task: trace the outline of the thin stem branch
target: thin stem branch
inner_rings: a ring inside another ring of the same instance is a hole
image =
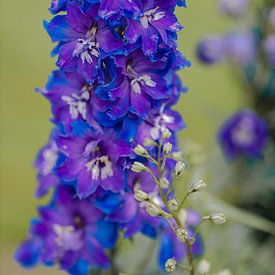
[[[168,201],[164,193],[159,180],[154,174],[151,169],[148,169],[148,174],[149,172],[155,182],[159,190],[160,195],[165,205],[172,217],[175,221],[177,225],[177,227],[181,228],[182,226],[182,224],[179,217],[177,212],[170,208]],[[193,256],[192,245],[191,241],[187,238],[183,243],[184,245],[186,242],[188,254],[189,268],[190,266],[189,272],[190,270],[190,275],[194,275],[195,273],[194,259]],[[159,168],[158,171],[159,176],[161,176],[161,172],[160,169],[161,165],[158,165]],[[169,220],[169,224],[172,228],[175,233],[176,233],[175,230],[170,221]],[[184,248],[185,250],[185,245]]]

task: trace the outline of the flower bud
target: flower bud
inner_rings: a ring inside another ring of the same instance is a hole
[[[150,134],[153,140],[157,140],[159,137],[159,129],[156,127],[150,129]]]
[[[155,141],[151,139],[147,138],[143,141],[143,145],[146,147],[150,147],[156,145]]]
[[[179,201],[176,199],[172,199],[168,201],[169,208],[173,210],[173,211],[177,211],[179,206]]]
[[[137,155],[145,157],[148,157],[149,156],[148,152],[143,146],[139,145],[137,145],[134,149],[134,151]]]
[[[177,177],[178,175],[178,177],[182,175],[182,174],[185,170],[186,168],[186,164],[183,162],[182,161],[178,161],[176,164],[175,169],[175,173]]]
[[[164,154],[169,155],[171,152],[173,147],[171,143],[168,142],[164,144],[163,149]]]
[[[191,193],[195,192],[199,192],[203,190],[207,187],[206,183],[201,179],[200,180],[193,184],[189,192]]]
[[[152,216],[161,216],[162,214],[161,209],[160,209],[155,205],[151,203],[147,206],[146,210],[148,213],[149,214]]]
[[[139,173],[140,172],[147,171],[147,167],[141,163],[139,162],[134,162],[131,168],[132,171],[135,172]]]
[[[177,151],[179,152],[173,152],[170,157],[174,160],[177,161],[181,161],[183,159],[183,155],[181,151]]]
[[[148,194],[143,191],[139,189],[135,191],[134,197],[136,200],[141,202],[144,201],[148,200],[149,197]]]
[[[169,182],[167,178],[161,178],[160,181],[160,186],[165,189],[169,188]]]
[[[175,259],[173,258],[169,259],[165,262],[165,271],[169,273],[171,273],[175,271],[176,269],[176,265],[177,263]]]
[[[233,275],[233,274],[229,269],[225,269],[223,270],[222,270],[215,274],[213,275]]]
[[[201,274],[205,274],[209,273],[211,269],[211,265],[210,262],[204,259],[200,261],[199,260],[198,267],[198,272]]]
[[[220,225],[225,223],[226,222],[226,218],[224,214],[222,213],[213,213],[211,214],[207,217],[208,219],[209,220],[215,224]]]
[[[177,236],[180,240],[185,241],[188,239],[188,235],[186,230],[184,228],[180,227],[178,229],[177,227],[175,231]]]
[[[162,138],[165,139],[169,139],[171,136],[171,132],[166,128],[165,127],[162,131]]]

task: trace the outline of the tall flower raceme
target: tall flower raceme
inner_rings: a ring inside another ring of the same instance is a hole
[[[180,204],[176,198],[172,186],[173,178],[180,176],[186,164],[180,160],[182,155],[171,150],[177,150],[176,133],[185,126],[179,114],[171,109],[184,90],[176,71],[191,65],[177,50],[177,33],[182,28],[174,14],[176,6],[185,6],[185,1],[109,0],[52,0],[50,10],[54,15],[52,20],[44,23],[45,28],[52,40],[56,45],[52,54],[57,56],[57,70],[53,71],[45,87],[36,90],[49,100],[52,108],[54,126],[48,142],[39,152],[36,163],[38,184],[36,195],[39,199],[52,190],[52,197],[48,205],[38,208],[38,217],[32,220],[28,236],[16,250],[16,260],[27,268],[40,264],[51,266],[58,264],[61,269],[71,274],[87,274],[92,269],[108,269],[112,263],[111,255],[115,248],[119,233],[128,238],[139,232],[154,239],[160,238],[159,263],[161,268],[171,271],[175,269],[176,263],[188,258],[189,262],[187,269],[194,275],[194,258],[203,252],[201,238],[197,233],[196,227],[204,220],[210,220],[216,223],[222,223],[225,218],[221,215],[211,215],[203,218],[192,209],[183,210],[184,201]],[[203,188],[205,183],[199,183],[186,196]],[[137,144],[147,145],[146,149]]]
[[[274,17],[275,19],[275,10],[274,1],[265,0],[262,4],[258,4],[254,1],[241,0],[227,1],[219,0],[219,6],[221,12],[234,18],[239,18],[236,29],[225,34],[219,35],[211,35],[201,40],[197,48],[197,55],[200,61],[206,64],[215,64],[225,59],[231,62],[234,67],[240,72],[241,80],[246,86],[253,103],[253,107],[256,113],[254,114],[245,110],[233,116],[222,127],[219,134],[219,139],[226,156],[230,159],[234,156],[242,155],[249,159],[257,157],[263,154],[268,139],[274,140],[274,132],[275,126],[274,122],[275,90],[274,58],[275,48],[274,38],[275,30]],[[255,20],[251,23],[250,11],[253,11]],[[258,5],[256,12],[252,8]],[[249,25],[246,21],[250,21]],[[236,135],[240,134],[238,138]]]

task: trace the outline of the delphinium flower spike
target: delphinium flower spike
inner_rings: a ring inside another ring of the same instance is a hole
[[[186,7],[185,0],[157,0],[153,1],[141,0],[53,0],[49,10],[55,16],[48,22],[44,21],[44,26],[55,45],[52,55],[57,57],[57,69],[52,72],[45,87],[37,89],[51,104],[53,129],[47,145],[40,151],[36,163],[39,185],[36,193],[37,197],[43,197],[52,189],[52,197],[49,204],[38,209],[38,217],[32,221],[28,236],[19,247],[16,253],[16,260],[26,267],[31,267],[37,264],[52,265],[59,264],[61,269],[71,274],[87,274],[92,269],[107,269],[114,264],[110,250],[114,250],[119,232],[123,232],[124,238],[129,238],[140,232],[153,239],[160,238],[159,266],[164,270],[168,259],[174,258],[178,261],[183,259],[185,250],[172,227],[181,224],[177,213],[179,204],[176,198],[166,198],[162,190],[163,186],[168,187],[174,168],[169,156],[179,160],[182,156],[177,151],[176,133],[185,127],[180,115],[172,109],[181,94],[185,90],[176,71],[191,65],[177,50],[177,33],[182,28],[175,15],[176,6]],[[201,254],[203,250],[201,239],[198,234],[196,244],[186,240],[192,275],[194,272],[193,257]],[[189,209],[185,222],[188,231],[201,222],[196,212]],[[159,151],[159,158],[155,159],[143,146],[163,148],[164,153]],[[157,169],[157,174],[143,163],[144,158],[158,165],[162,155],[162,163]],[[185,168],[184,163],[178,162],[175,176],[179,177]],[[149,170],[158,184],[157,188],[148,175]],[[161,178],[157,177],[163,170],[167,171]]]

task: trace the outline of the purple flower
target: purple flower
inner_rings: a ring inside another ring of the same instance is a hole
[[[249,1],[247,0],[220,0],[219,5],[222,12],[231,16],[236,17],[242,16],[245,12],[246,12]]]
[[[167,90],[167,85],[161,71],[168,65],[164,62],[160,61],[151,62],[149,58],[143,55],[142,51],[136,50],[128,56],[115,56],[115,64],[119,69],[113,81],[105,86],[99,88],[97,91],[98,97],[104,97],[108,96],[107,99],[113,101],[112,109],[107,114],[113,119],[125,116],[129,111],[141,117],[146,117],[146,116],[152,107],[153,100],[163,100],[169,97],[169,90]]]
[[[50,77],[45,89],[38,89],[52,104],[52,111],[54,115],[54,122],[63,126],[67,133],[72,132],[72,126],[74,121],[81,120],[85,121],[93,128],[101,132],[101,128],[95,119],[97,111],[105,110],[108,106],[108,102],[101,101],[95,94],[95,84],[89,84],[78,74],[74,72],[68,72],[54,71]]]
[[[225,51],[228,58],[235,63],[242,65],[246,65],[253,61],[255,59],[256,55],[256,44],[254,36],[252,32],[248,31],[234,31],[226,35],[225,39],[226,47]]]
[[[267,123],[259,117],[253,112],[249,110],[244,110],[234,115],[226,121],[219,131],[218,138],[220,144],[227,158],[232,159],[238,156],[242,155],[248,158],[254,158],[259,156],[262,152],[267,142],[268,138],[268,130]]]
[[[111,248],[114,244],[117,238],[117,226],[108,222],[102,220],[102,213],[96,208],[92,204],[89,199],[79,201],[69,187],[61,186],[56,191],[53,202],[47,206],[38,208],[39,218],[33,221],[30,230],[30,237],[17,249],[16,257],[22,264],[31,266],[33,262],[51,265],[59,263],[62,269],[68,271],[80,262],[78,261],[83,261],[90,266],[104,268],[108,268],[109,264],[109,260],[103,248]],[[34,260],[28,255],[35,255]]]
[[[160,40],[169,46],[170,41],[168,38],[170,32],[174,33],[180,31],[182,28],[178,22],[176,17],[171,11],[171,7],[174,8],[173,1],[168,1],[157,0],[153,1],[143,1],[142,9],[139,14],[140,15],[128,19],[127,26],[125,33],[126,40],[130,43],[136,43],[141,36],[142,44],[142,48],[145,55],[151,55],[156,53],[157,51],[158,44]]]
[[[143,141],[147,138],[154,138],[152,139],[157,140],[159,139],[161,135],[161,131],[165,128],[169,129],[172,133],[177,132],[185,127],[185,125],[179,113],[170,109],[165,107],[164,103],[159,109],[160,110],[153,110],[149,113],[147,118],[143,121],[138,130],[136,138],[137,143],[142,144]]]
[[[57,64],[62,70],[69,71],[77,70],[87,81],[92,82],[97,74],[100,67],[100,60],[104,54],[108,54],[122,48],[122,40],[115,36],[114,32],[101,20],[95,20],[98,9],[98,5],[93,5],[84,13],[77,5],[69,4],[67,8],[68,15],[59,15],[53,18],[49,23],[45,22],[45,27],[48,33],[54,42],[60,42],[59,51],[59,56]]]
[[[17,249],[15,253],[15,259],[26,268],[31,268],[35,266],[38,263],[41,249],[42,247],[42,242],[37,238],[28,237],[28,238],[21,242],[20,246]]]
[[[107,131],[100,135],[97,133],[87,132],[84,136],[76,137],[65,137],[59,136],[57,139],[57,143],[61,151],[66,157],[64,162],[57,169],[57,173],[61,178],[62,180],[71,182],[75,181],[76,191],[79,198],[84,198],[96,191],[99,186],[106,190],[110,190],[114,192],[118,192],[122,191],[124,186],[123,179],[123,170],[119,162],[119,159],[130,155],[131,151],[131,146],[122,140],[116,140],[112,131]]]
[[[54,169],[57,162],[58,156],[58,148],[54,140],[50,139],[47,145],[42,148],[38,154],[35,164],[35,166],[37,170],[38,171],[37,176],[39,183],[39,184],[36,191],[36,196],[39,198],[45,196],[51,188],[55,187],[59,183],[59,179],[58,178],[54,173]]]
[[[212,35],[205,38],[198,44],[197,49],[197,55],[200,61],[207,64],[213,64],[218,62],[222,60],[225,56],[225,41],[224,37],[216,35]]]

